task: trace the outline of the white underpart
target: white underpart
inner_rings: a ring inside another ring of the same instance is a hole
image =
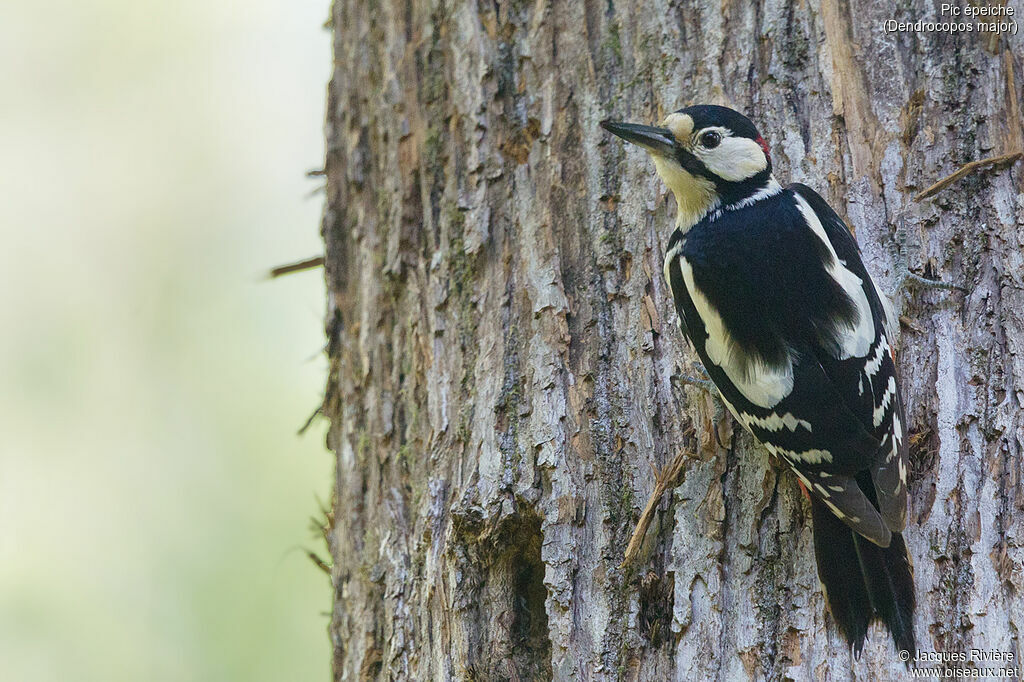
[[[846,328],[841,336],[840,360],[866,356],[875,337],[875,328],[866,294],[863,287],[863,281],[841,263],[817,215],[804,198],[798,194],[794,194],[798,207],[812,231],[825,245],[832,257],[832,263],[827,269],[831,277],[836,281],[852,300],[859,317],[853,327],[840,322]]]
[[[896,382],[894,377],[890,376],[887,386],[879,404],[873,409],[873,425],[876,427],[882,423],[891,401],[896,392]]]
[[[704,324],[708,337],[705,344],[705,351],[710,361],[721,368],[736,388],[750,402],[763,408],[772,408],[793,390],[793,374],[792,359],[787,356],[784,365],[779,368],[770,368],[759,358],[744,358],[720,316],[694,282],[692,266],[681,255],[678,259],[684,281],[695,307]]]
[[[694,145],[692,151],[704,164],[712,174],[727,181],[736,182],[749,178],[764,170],[767,166],[767,159],[759,143],[746,137],[732,137],[732,131],[722,127],[710,127],[701,129],[700,136],[709,131],[718,131],[722,137],[720,144],[712,149],[706,149],[698,144]]]

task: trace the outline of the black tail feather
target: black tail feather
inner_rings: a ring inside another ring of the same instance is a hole
[[[869,623],[877,617],[888,627],[897,648],[913,653],[915,649],[913,614],[915,603],[912,569],[902,535],[894,532],[889,547],[882,548],[859,536],[827,509],[823,503],[812,498],[815,552],[819,577],[824,587],[830,611],[840,631],[852,646],[857,657],[861,654]]]
[[[813,532],[817,569],[833,619],[841,633],[853,647],[856,655],[860,655],[872,613],[870,599],[857,556],[853,537],[854,533],[816,498],[812,497]]]
[[[913,626],[913,615],[915,600],[912,572],[902,534],[894,533],[889,547],[882,548],[859,536],[854,535],[854,540],[871,603],[875,613],[889,629],[897,648],[913,653],[915,649],[915,638]]]

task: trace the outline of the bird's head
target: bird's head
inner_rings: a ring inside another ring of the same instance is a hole
[[[676,224],[686,230],[715,208],[730,206],[777,186],[772,176],[772,168],[768,145],[750,120],[738,112],[726,107],[713,105],[697,105],[682,109],[667,116],[660,126],[654,126],[608,121],[601,122],[603,128],[627,141],[641,146],[652,156],[658,173],[675,196],[679,212]]]

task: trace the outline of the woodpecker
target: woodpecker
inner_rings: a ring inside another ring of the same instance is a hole
[[[782,187],[773,175],[769,146],[750,119],[727,107],[697,104],[668,115],[659,127],[603,120],[602,128],[649,152],[659,176],[676,197],[677,216],[663,265],[682,329],[723,401],[738,422],[794,473],[810,502],[817,570],[833,620],[859,658],[870,623],[879,619],[889,630],[898,649],[915,652],[913,568],[902,536],[907,514],[907,442],[903,407],[893,351],[899,327],[891,306],[864,266],[854,237],[838,214],[811,188],[798,183]]]

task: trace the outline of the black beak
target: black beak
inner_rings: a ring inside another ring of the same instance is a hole
[[[668,129],[644,125],[610,121],[606,120],[600,123],[602,128],[627,141],[638,145],[655,154],[662,156],[674,156],[676,147],[676,141],[672,132]]]

